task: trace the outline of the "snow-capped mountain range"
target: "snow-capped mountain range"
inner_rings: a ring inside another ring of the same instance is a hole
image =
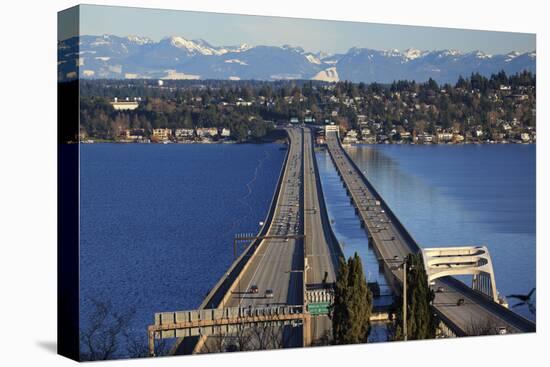
[[[329,81],[349,80],[356,82],[374,82],[387,83],[402,79],[424,81],[430,77],[441,83],[447,82],[454,83],[460,75],[469,76],[473,71],[486,75],[503,70],[508,73],[515,73],[523,70],[536,71],[536,52],[523,53],[513,52],[502,55],[491,55],[478,51],[465,53],[454,50],[444,50],[430,51],[414,49],[400,50],[377,50],[355,47],[342,54],[314,53],[290,45],[276,46],[252,46],[245,44],[234,46],[214,46],[203,40],[190,40],[180,36],[167,37],[157,42],[146,37],[134,36],[122,37],[111,35],[74,37],[58,43],[58,66],[60,79],[74,77],[74,65],[79,65],[80,77],[85,78],[108,78],[127,79],[138,78],[260,80],[309,79]]]

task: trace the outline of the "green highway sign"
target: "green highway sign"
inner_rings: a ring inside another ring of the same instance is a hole
[[[310,314],[315,315],[328,314],[329,312],[330,306],[330,302],[318,302],[314,303],[310,303],[307,305],[307,309]]]

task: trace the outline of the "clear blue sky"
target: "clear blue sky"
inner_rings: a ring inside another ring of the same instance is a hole
[[[112,34],[120,36],[134,35],[145,36],[157,41],[166,36],[177,35],[190,39],[203,39],[215,46],[247,43],[253,45],[273,45],[278,46],[286,44],[303,47],[307,51],[325,51],[331,53],[345,52],[352,47],[361,47],[377,49],[397,49],[416,48],[424,50],[456,49],[465,52],[479,50],[492,54],[506,53],[513,50],[521,52],[534,51],[536,46],[535,34],[470,30],[348,22],[271,17],[235,15],[169,10],[83,5],[81,9],[80,31],[82,35],[93,35]]]

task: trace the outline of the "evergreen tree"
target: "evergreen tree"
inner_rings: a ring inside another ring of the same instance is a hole
[[[372,310],[372,294],[368,288],[364,274],[360,257],[355,253],[353,257],[350,257],[346,263],[344,259],[340,257],[339,270],[335,286],[335,299],[333,307],[333,337],[335,344],[350,344],[363,343],[367,342],[368,336],[370,329],[370,317]]]

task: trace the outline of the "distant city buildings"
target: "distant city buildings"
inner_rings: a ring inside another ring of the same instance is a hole
[[[223,89],[213,89],[204,95],[205,86],[181,89],[152,84],[139,90],[142,97],[113,98],[109,103],[114,111],[102,115],[101,121],[91,117],[104,112],[102,104],[84,103],[79,139],[115,140],[125,142],[170,142],[189,143],[193,142],[246,141],[266,134],[269,129],[277,126],[306,124],[324,127],[323,132],[336,131],[344,144],[423,144],[516,143],[536,143],[536,89],[530,75],[526,75],[511,77],[506,81],[487,80],[493,84],[474,85],[471,79],[443,88],[424,85],[395,84],[387,88],[361,88],[348,91],[337,84],[315,85],[305,95],[299,87],[287,96],[264,95],[254,88],[245,95],[238,96],[232,93],[222,93]],[[151,91],[160,87],[167,96],[159,98]],[[255,129],[256,120],[263,124],[262,129]],[[217,125],[205,127],[200,125],[210,125],[214,121],[220,121]],[[315,141],[322,144],[324,137]],[[116,89],[111,94],[120,92]]]
[[[205,142],[213,142],[214,140],[222,142],[227,141],[231,136],[231,129],[223,127],[221,128],[213,127],[207,128],[178,128],[174,129],[166,128],[152,128],[149,132],[145,129],[122,129],[119,135],[119,142],[149,142],[148,136],[150,137],[150,141],[159,143],[166,142],[184,143]],[[82,139],[87,138],[85,135],[81,134]]]

